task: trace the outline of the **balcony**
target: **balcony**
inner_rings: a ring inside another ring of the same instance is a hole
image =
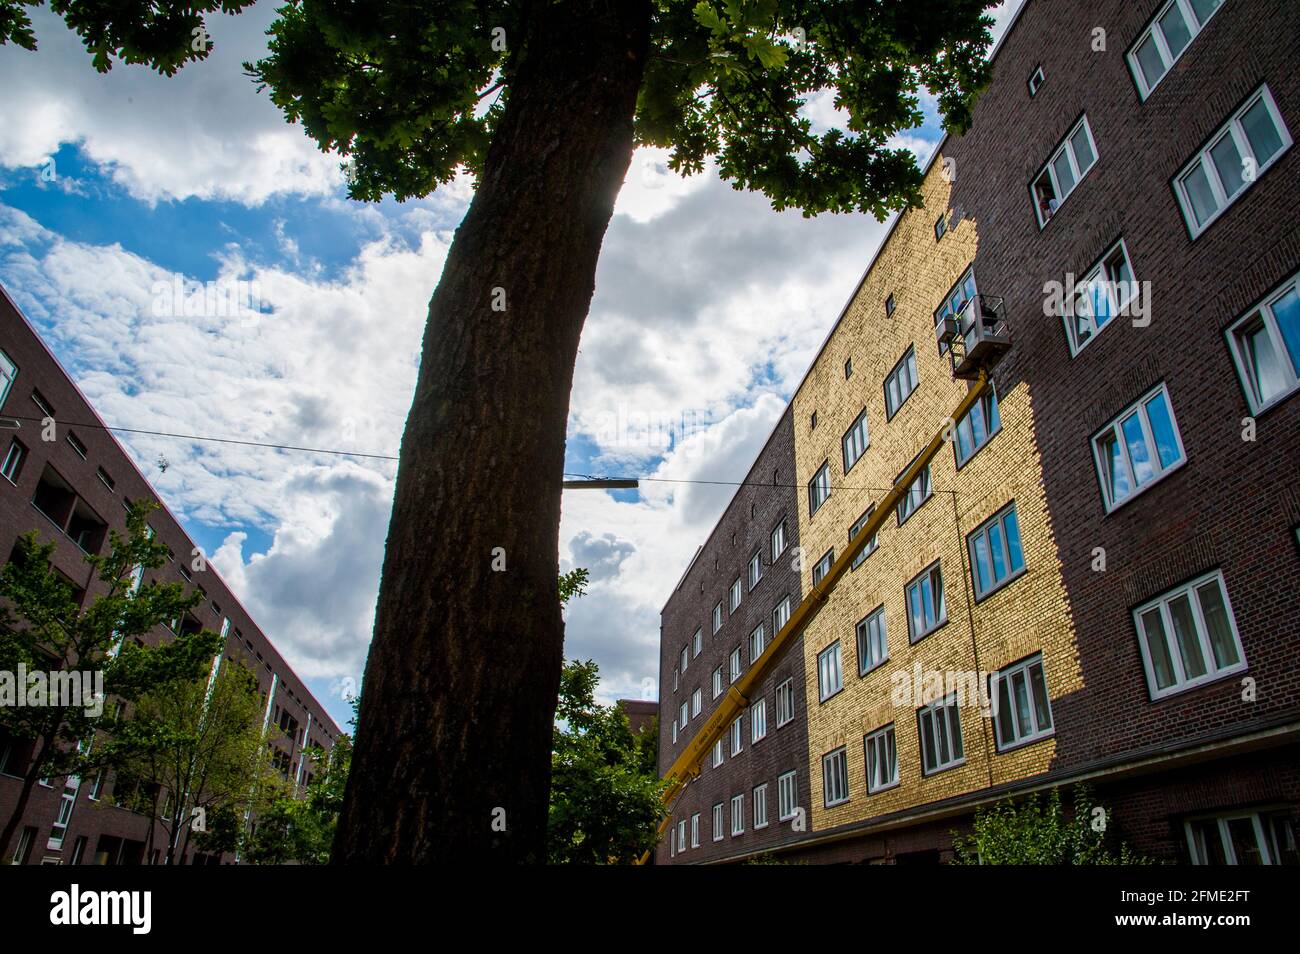
[[[977,378],[981,369],[988,370],[1010,349],[1011,343],[1005,319],[1005,303],[1003,298],[977,294],[952,316],[941,319],[935,328],[941,351],[946,350],[950,358],[954,377],[968,380]]]

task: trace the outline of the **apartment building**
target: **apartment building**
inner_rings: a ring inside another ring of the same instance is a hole
[[[1296,863],[1300,797],[1300,681],[1291,662],[1300,646],[1300,255],[1293,138],[1300,126],[1300,87],[1291,64],[1300,8],[1271,0],[1156,0],[1146,3],[1027,0],[995,52],[995,79],[978,101],[970,131],[944,139],[926,171],[923,206],[899,216],[790,403],[805,593],[845,547],[871,509],[940,427],[948,441],[800,636],[807,725],[808,831],[786,834],[777,850],[791,859],[885,863],[942,861],[978,806],[1050,786],[1087,782],[1111,811],[1106,823],[1143,854],[1188,863]],[[972,383],[957,374],[964,330],[986,321],[1004,331],[1011,345],[990,370],[991,389],[961,421],[948,419]]]
[[[20,535],[35,529],[43,542],[55,542],[52,565],[71,586],[78,602],[85,606],[103,586],[85,562],[85,554],[107,554],[109,530],[125,534],[127,501],[149,500],[159,505],[149,521],[156,538],[168,546],[172,558],[159,569],[146,571],[144,579],[180,583],[203,594],[203,601],[175,625],[176,633],[208,628],[226,638],[221,663],[241,663],[256,673],[265,702],[264,723],[279,730],[272,734],[276,766],[299,791],[311,780],[311,763],[302,756],[308,745],[330,750],[341,731],[210,565],[195,559],[199,549],[160,499],[5,290],[0,285],[0,423],[0,500],[0,556],[8,560]],[[53,778],[35,787],[11,850],[13,862],[31,864],[143,864],[150,833],[148,818],[114,805],[116,781],[110,772],[91,778]],[[0,818],[11,816],[32,749],[31,741],[0,735]],[[232,863],[233,856],[205,856],[189,850],[184,863]],[[55,419],[54,441],[42,440],[42,418]],[[155,642],[170,639],[172,634],[162,626],[152,635]],[[161,825],[154,833],[156,845],[167,843]]]

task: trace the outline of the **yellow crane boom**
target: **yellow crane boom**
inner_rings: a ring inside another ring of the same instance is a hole
[[[699,775],[703,759],[734,720],[748,707],[750,694],[770,673],[798,636],[816,616],[840,579],[848,570],[852,561],[877,533],[903,498],[918,475],[931,461],[951,436],[955,426],[974,406],[988,388],[987,370],[981,368],[964,398],[870,515],[863,527],[821,580],[815,585],[794,610],[789,619],[745,673],[729,687],[721,702],[696,733],[663,776],[668,783],[661,801],[670,808],[688,784]],[[670,813],[659,825],[659,836],[672,824]],[[650,858],[648,851],[638,862],[643,864]]]

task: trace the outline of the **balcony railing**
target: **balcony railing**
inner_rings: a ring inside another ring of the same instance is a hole
[[[980,369],[990,369],[1011,346],[1005,315],[1004,298],[980,294],[973,296],[956,314],[940,320],[935,329],[941,350],[948,350],[954,377],[966,379],[977,378]]]

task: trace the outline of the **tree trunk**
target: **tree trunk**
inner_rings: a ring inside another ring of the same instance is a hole
[[[649,0],[532,4],[534,12],[501,122],[488,151],[479,187],[455,238],[430,305],[416,394],[406,425],[353,760],[333,853],[335,863],[544,862],[552,726],[562,662],[563,626],[557,589],[560,499],[569,398],[579,338],[593,292],[598,254],[632,151],[632,122],[648,46]]]

